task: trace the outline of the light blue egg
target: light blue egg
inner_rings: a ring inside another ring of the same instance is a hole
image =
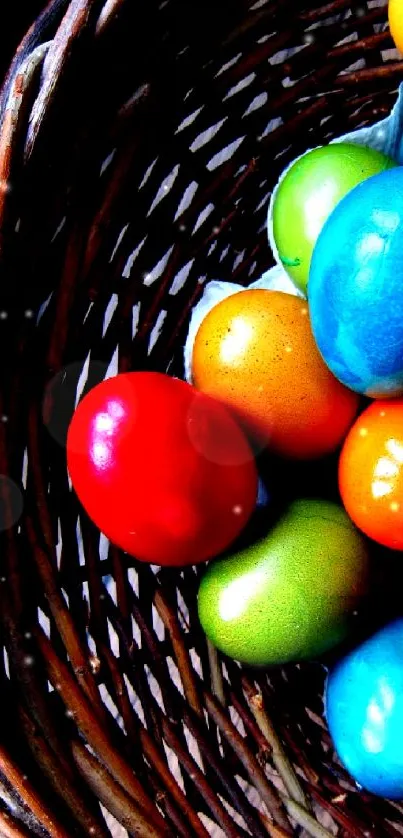
[[[403,167],[397,167],[375,175],[353,189],[342,199],[327,221],[319,236],[313,253],[308,285],[308,296],[313,332],[319,349],[326,363],[338,379],[353,390],[371,397],[391,397],[403,394]]]
[[[336,751],[347,769],[358,784],[374,794],[392,799],[403,799],[403,619],[399,619],[385,627],[343,659],[328,675],[325,699],[327,721]]]

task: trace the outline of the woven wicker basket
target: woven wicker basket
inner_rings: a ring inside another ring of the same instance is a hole
[[[14,838],[30,835],[64,838],[76,836],[255,836],[402,836],[403,807],[360,793],[335,758],[322,715],[323,669],[318,663],[267,672],[246,671],[210,650],[197,622],[195,603],[199,569],[155,571],[110,547],[84,515],[69,487],[63,442],[77,396],[112,372],[144,368],[182,374],[182,350],[190,312],[206,280],[218,278],[248,284],[272,264],[264,229],[269,192],[283,167],[296,155],[337,135],[380,119],[390,111],[403,70],[392,48],[384,3],[344,0],[202,0],[52,0],[25,36],[14,57],[1,96],[0,171],[0,332],[3,358],[0,415],[1,528],[0,627],[2,640],[0,746],[0,834]],[[19,25],[2,23],[4,50],[12,49],[22,16],[9,12]],[[22,15],[36,14],[41,3],[35,2]]]

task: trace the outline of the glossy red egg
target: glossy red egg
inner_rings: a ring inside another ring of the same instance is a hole
[[[197,391],[189,384],[160,373],[135,372],[122,374],[106,380],[89,392],[78,406],[70,424],[67,441],[68,470],[78,497],[93,521],[112,542],[141,560],[163,565],[182,565],[200,562],[220,553],[237,537],[247,522],[255,506],[257,491],[257,472],[251,449],[242,431],[225,407],[216,400]]]

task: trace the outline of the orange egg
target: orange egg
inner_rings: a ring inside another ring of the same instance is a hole
[[[311,329],[307,302],[293,295],[269,290],[249,290],[237,293],[223,300],[208,313],[197,332],[192,357],[192,377],[196,387],[226,403],[233,410],[260,447],[268,446],[281,455],[305,459],[319,457],[334,450],[342,442],[357,411],[358,396],[343,386],[327,368],[316,346]]]
[[[398,399],[376,400],[362,413],[353,425],[343,445],[339,463],[339,483],[340,493],[347,512],[356,525],[371,538],[383,545],[395,550],[403,550],[403,398]]]
[[[389,0],[388,12],[390,31],[396,46],[403,53],[403,4],[402,0]]]

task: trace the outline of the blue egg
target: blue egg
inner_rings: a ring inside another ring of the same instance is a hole
[[[340,201],[322,229],[313,252],[308,287],[308,296],[313,332],[319,349],[327,365],[338,379],[351,389],[371,397],[393,397],[403,393],[403,166],[387,170],[368,179],[353,189]]]
[[[335,748],[341,760],[358,784],[374,794],[393,799],[403,799],[403,619],[399,619],[385,627],[343,659],[328,675],[325,699],[327,720]]]

